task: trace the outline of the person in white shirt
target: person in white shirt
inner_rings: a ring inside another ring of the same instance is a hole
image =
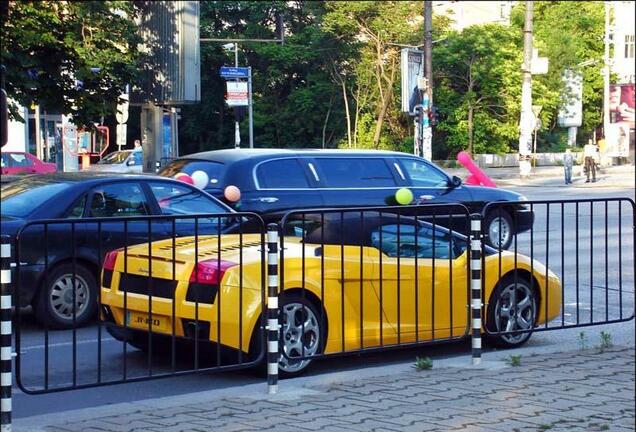
[[[596,182],[596,164],[595,160],[597,156],[598,151],[598,147],[592,143],[591,138],[584,147],[585,172],[586,174],[586,183],[590,183],[590,171],[592,175],[592,182]]]

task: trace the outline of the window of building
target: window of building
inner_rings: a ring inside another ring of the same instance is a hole
[[[625,35],[625,48],[624,55],[625,53],[625,58],[634,58],[635,56],[635,35]]]

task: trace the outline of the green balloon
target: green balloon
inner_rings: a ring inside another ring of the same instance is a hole
[[[400,189],[396,191],[395,196],[397,203],[401,205],[405,205],[410,204],[413,200],[413,195],[411,191],[407,188],[400,188]]]

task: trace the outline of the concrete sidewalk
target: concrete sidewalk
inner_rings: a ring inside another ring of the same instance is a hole
[[[267,396],[264,384],[89,409],[17,420],[14,424],[14,431],[114,432],[129,431],[169,432],[186,431],[385,431],[452,431],[633,431],[635,427],[635,348],[615,347],[600,353],[598,348],[554,354],[532,355],[521,358],[520,366],[513,367],[503,362],[504,352],[491,353],[480,367],[470,367],[469,357],[436,361],[432,370],[418,371],[408,364],[382,368],[372,368],[361,374],[339,374],[303,385],[294,384],[295,380],[281,381],[279,395]]]
[[[520,178],[518,167],[485,168],[484,172],[495,181],[498,186],[503,187],[553,187],[576,188],[622,188],[633,189],[636,185],[636,167],[632,165],[615,166],[605,167],[597,170],[597,183],[586,183],[580,165],[573,168],[573,184],[567,186],[564,182],[564,176],[563,167],[553,166],[535,167],[529,178]],[[466,169],[460,168],[444,169],[449,174],[465,179],[469,173]]]

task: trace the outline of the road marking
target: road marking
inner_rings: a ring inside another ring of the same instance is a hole
[[[26,347],[21,349],[21,353],[24,353],[28,351],[41,349],[45,349],[48,345],[44,344],[42,345],[35,345]],[[49,348],[54,348],[66,346],[73,345],[73,342],[61,342],[59,343],[48,344]],[[94,343],[98,343],[100,339],[92,339],[88,340],[76,341],[77,345],[83,344]],[[120,342],[113,338],[105,338],[100,340],[103,342],[109,342],[113,341]]]

